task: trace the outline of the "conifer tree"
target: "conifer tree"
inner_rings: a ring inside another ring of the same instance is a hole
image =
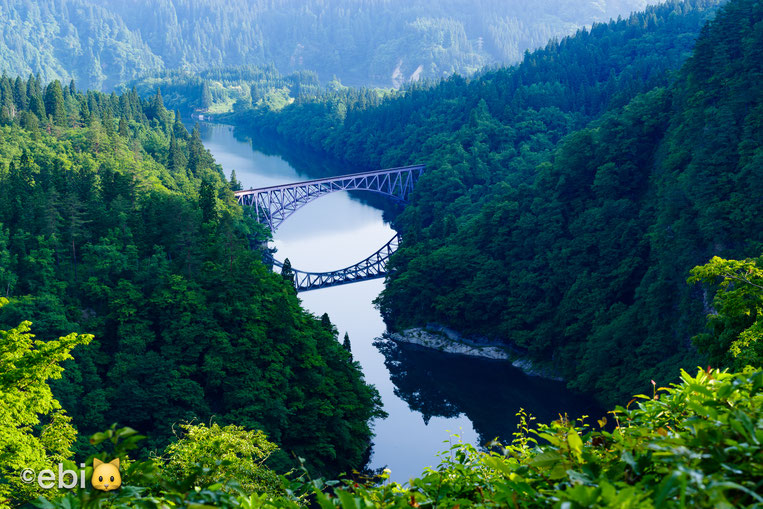
[[[206,110],[212,106],[212,97],[210,89],[207,81],[205,80],[202,86],[201,103],[201,107]]]
[[[113,138],[115,133],[114,124],[114,120],[113,115],[110,109],[106,110],[103,121],[104,128],[106,133],[109,138]]]
[[[27,107],[27,101],[26,86],[20,77],[16,77],[14,83],[13,94],[15,103],[18,110],[25,110]]]
[[[126,119],[124,116],[120,117],[118,128],[118,132],[121,137],[128,137],[129,133],[128,132],[127,121]]]
[[[15,118],[17,110],[11,85],[9,79],[4,75],[1,81],[0,79],[0,120],[3,123],[9,123]]]
[[[7,233],[4,228],[0,225],[0,296],[10,297],[11,294],[18,278],[12,269],[12,265],[15,261],[15,257],[12,256],[8,248],[9,238]]]
[[[185,174],[187,161],[178,143],[174,130],[171,133],[168,160],[168,166],[173,175]]]
[[[198,124],[193,129],[190,140],[188,144],[188,154],[189,152],[188,164],[189,170],[193,176],[198,175],[203,166],[204,153],[205,149],[201,140]]]
[[[44,102],[37,87],[34,77],[30,77],[28,81],[26,90],[28,106],[30,111],[37,116],[38,120],[43,121],[47,118],[45,111]]]
[[[52,117],[55,125],[60,126],[66,126],[66,115],[65,104],[62,87],[59,81],[57,80],[48,85],[45,92],[45,109],[48,116]]]
[[[155,119],[159,121],[160,123],[164,123],[166,118],[167,112],[164,105],[163,100],[160,89],[157,89],[157,93],[150,101],[149,108],[147,112],[147,116],[149,120]]]
[[[80,110],[79,114],[80,118],[85,125],[92,125],[92,116],[86,101],[80,102]]]
[[[199,206],[202,212],[203,223],[207,223],[216,221],[218,217],[216,192],[212,183],[208,179],[204,179],[201,184],[199,192]]]
[[[182,118],[179,110],[175,110],[174,115],[174,121],[173,130],[174,134],[178,139],[187,140],[189,139],[189,134],[182,122]]]
[[[241,182],[237,180],[236,174],[235,170],[232,170],[231,173],[229,184],[232,191],[239,191],[243,189]]]
[[[293,285],[295,276],[294,272],[293,272],[290,260],[286,258],[283,263],[282,269],[281,270],[281,274],[284,279],[288,281]]]

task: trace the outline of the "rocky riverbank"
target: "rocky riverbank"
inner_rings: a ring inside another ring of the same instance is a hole
[[[452,330],[441,326],[429,326],[425,328],[415,328],[407,329],[399,333],[390,333],[386,335],[390,339],[397,342],[411,344],[452,354],[479,357],[502,361],[508,361],[515,367],[530,375],[561,381],[563,379],[547,369],[540,368],[527,359],[523,358],[506,348],[500,346],[490,345],[468,340]]]

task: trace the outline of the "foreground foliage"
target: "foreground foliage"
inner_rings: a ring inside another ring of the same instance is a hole
[[[239,426],[233,425],[222,427],[215,423],[210,426],[185,424],[181,426],[185,435],[176,442],[171,443],[166,449],[164,458],[167,462],[162,471],[165,480],[180,482],[196,474],[196,482],[202,486],[209,486],[221,482],[237,482],[243,491],[270,494],[276,494],[283,491],[280,481],[274,472],[264,466],[265,462],[279,447],[268,441],[262,431],[248,431]]]
[[[740,260],[725,260],[715,256],[708,264],[693,268],[689,282],[701,282],[719,287],[712,304],[716,310],[708,316],[708,332],[698,335],[694,339],[695,344],[708,355],[709,360],[715,365],[731,366],[739,369],[746,365],[763,365],[763,256],[755,259]]]
[[[651,396],[635,396],[639,403],[616,408],[609,417],[617,425],[611,432],[605,428],[606,418],[594,424],[565,418],[532,430],[520,429],[513,443],[498,452],[484,453],[464,444],[453,447],[437,468],[428,470],[405,489],[394,483],[378,488],[356,490],[353,494],[336,494],[343,507],[348,507],[344,499],[354,498],[377,507],[450,507],[454,506],[531,507],[748,507],[763,503],[760,493],[763,488],[763,435],[763,371],[749,368],[739,373],[701,369],[694,377],[682,371],[680,383],[668,388],[656,388]]]
[[[70,351],[78,345],[88,344],[93,336],[72,334],[55,340],[47,341],[37,340],[30,332],[30,322],[23,322],[16,328],[6,331],[0,329],[0,507],[6,499],[24,500],[42,492],[36,485],[21,483],[19,476],[21,470],[30,468],[36,471],[54,468],[54,464],[72,456],[71,449],[76,437],[76,430],[71,424],[71,419],[53,395],[48,383],[49,379],[60,379],[63,370],[61,363],[72,358]],[[0,297],[0,307],[8,303],[7,299]]]
[[[654,389],[652,395],[638,395],[629,404],[609,412],[609,417],[590,423],[589,419],[571,420],[564,416],[551,423],[534,426],[524,412],[513,442],[505,447],[493,442],[491,452],[483,452],[468,444],[458,443],[442,454],[442,462],[404,485],[385,481],[383,485],[365,486],[349,481],[338,487],[336,483],[284,481],[286,489],[280,493],[252,492],[231,485],[191,482],[192,489],[162,481],[161,464],[147,469],[134,462],[132,470],[144,472],[133,480],[156,484],[144,489],[134,484],[110,495],[85,491],[36,504],[41,508],[118,507],[176,507],[200,504],[221,507],[265,508],[270,507],[299,507],[307,501],[303,495],[313,490],[312,500],[323,508],[394,507],[485,507],[560,508],[611,507],[625,508],[758,507],[763,503],[763,427],[763,370],[748,368],[739,373],[700,369],[694,377],[682,371],[680,383]]]

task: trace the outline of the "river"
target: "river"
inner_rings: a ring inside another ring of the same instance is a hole
[[[586,414],[597,417],[600,410],[590,398],[570,392],[560,383],[526,375],[506,362],[458,356],[379,340],[386,328],[372,301],[383,290],[383,279],[299,293],[304,307],[318,316],[327,313],[340,332],[340,340],[347,331],[350,337],[354,359],[360,363],[366,380],[377,388],[388,416],[373,423],[375,435],[370,468],[390,468],[393,481],[405,482],[411,477],[420,475],[424,468],[438,465],[438,453],[448,448],[456,433],[465,443],[482,444],[498,435],[508,441],[516,428],[516,413],[521,407],[544,422],[556,418],[559,412],[569,412],[571,417]],[[348,266],[368,256],[391,238],[395,233],[384,220],[380,210],[344,193],[334,193],[309,204],[286,221],[273,236],[277,259],[289,258],[294,268],[310,271],[324,271]],[[273,145],[238,134],[229,126],[206,124],[201,126],[202,141],[229,176],[233,169],[245,188],[282,184],[329,174],[337,175],[361,171],[282,144],[273,150]]]

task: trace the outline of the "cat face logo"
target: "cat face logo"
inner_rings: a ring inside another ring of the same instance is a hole
[[[103,491],[109,491],[117,489],[121,486],[121,478],[119,470],[119,459],[117,458],[108,463],[105,463],[94,457],[93,464],[94,468],[91,483],[95,489]]]

